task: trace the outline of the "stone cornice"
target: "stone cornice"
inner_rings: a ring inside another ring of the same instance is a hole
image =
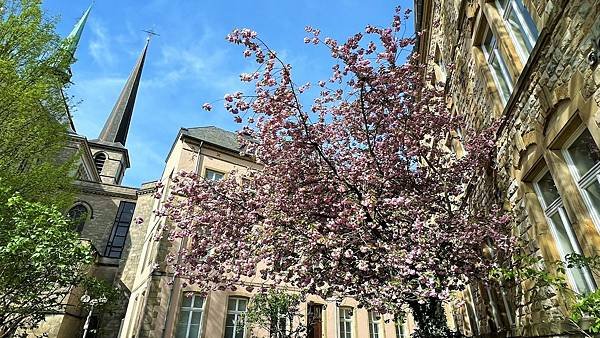
[[[77,180],[75,183],[76,188],[82,192],[87,193],[106,196],[119,197],[127,199],[135,200],[137,197],[139,189],[131,187],[120,186],[103,183]]]
[[[138,196],[143,195],[149,194],[153,193],[157,191],[157,181],[153,182],[150,182],[142,184],[142,187],[138,189],[137,194]]]

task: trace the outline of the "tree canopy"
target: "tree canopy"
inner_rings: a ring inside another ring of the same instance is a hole
[[[462,112],[450,112],[443,89],[433,85],[433,77],[410,51],[416,38],[402,36],[403,24],[410,12],[398,8],[389,27],[368,26],[345,41],[322,37],[318,29],[307,27],[306,43],[325,46],[335,62],[330,77],[300,86],[293,81],[292,69],[250,29],[235,29],[226,39],[244,47],[244,55],[255,59],[259,71],[241,75],[241,80],[255,84],[254,94],[234,93],[224,96],[225,107],[243,126],[240,140],[263,167],[261,171],[238,172],[219,182],[207,181],[193,173],[183,172],[177,177],[172,196],[162,213],[172,221],[171,238],[190,237],[190,245],[177,269],[179,274],[206,291],[243,286],[245,278],[257,275],[276,284],[283,283],[299,288],[303,294],[315,294],[324,297],[355,297],[362,305],[382,313],[399,314],[408,304],[426,337],[447,336],[448,332],[439,317],[439,304],[455,290],[462,290],[469,281],[485,278],[494,261],[483,253],[485,246],[492,245],[499,250],[507,248],[510,241],[507,229],[508,219],[496,207],[470,208],[467,188],[490,167],[494,144],[490,130],[477,130],[464,119]],[[465,152],[458,154],[450,150],[449,143],[460,143]],[[311,97],[311,88],[318,91],[311,104],[304,103]]]
[[[63,215],[61,211],[55,207],[49,207],[40,203],[27,201],[17,194],[11,194],[5,187],[0,190],[0,337],[10,337],[16,330],[33,328],[50,313],[64,310],[71,287],[77,285],[87,277],[87,266],[92,260],[91,247],[88,243],[80,241],[78,232],[72,231],[71,221]]]
[[[65,150],[67,145],[67,125],[69,101],[63,94],[70,77],[69,66],[73,59],[63,40],[55,33],[55,20],[44,16],[40,0],[0,0],[0,338],[25,333],[27,329],[35,328],[49,313],[59,313],[65,309],[68,296],[74,287],[82,285],[88,293],[100,292],[107,298],[111,290],[103,282],[87,277],[92,259],[92,247],[80,239],[70,219],[64,215],[73,198],[73,165],[75,158]]]
[[[5,185],[27,198],[66,206],[70,198],[72,161],[60,155],[66,144],[67,101],[62,91],[68,83],[68,68],[73,58],[63,46],[63,42],[55,31],[55,20],[46,18],[41,8],[41,0],[0,0],[0,29],[0,177]]]

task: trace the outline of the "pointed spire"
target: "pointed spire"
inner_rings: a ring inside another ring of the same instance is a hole
[[[82,34],[85,24],[89,16],[89,14],[92,8],[93,4],[87,8],[87,9],[79,20],[76,24],[71,32],[66,39],[67,43],[66,47],[72,56],[74,56]]]
[[[132,72],[129,77],[113,109],[100,134],[99,139],[106,142],[119,143],[124,146],[127,138],[128,131],[132,116],[137,93],[145,60],[146,54],[150,39],[148,38]]]

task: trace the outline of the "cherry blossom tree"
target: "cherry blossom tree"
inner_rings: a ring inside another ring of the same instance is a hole
[[[248,29],[234,30],[227,38],[231,43],[245,47],[244,56],[253,57],[259,68],[255,73],[241,75],[241,80],[254,84],[254,94],[233,93],[225,96],[225,107],[242,126],[239,137],[245,153],[262,165],[262,170],[233,173],[219,182],[208,181],[188,172],[179,173],[169,199],[161,213],[169,219],[167,231],[171,239],[187,238],[189,244],[176,268],[177,273],[206,291],[240,287],[246,278],[257,275],[275,284],[286,283],[301,290],[303,294],[315,294],[327,298],[354,297],[364,306],[382,313],[399,314],[409,307],[420,328],[416,336],[445,337],[449,334],[439,305],[455,290],[461,290],[471,281],[484,278],[494,263],[484,252],[485,245],[492,245],[499,252],[509,246],[508,219],[494,207],[473,209],[467,198],[470,184],[490,168],[494,145],[490,130],[474,130],[460,114],[451,114],[443,90],[431,85],[432,76],[410,51],[416,38],[401,36],[409,12],[398,8],[388,29],[371,26],[342,42],[329,38],[322,39],[319,29],[308,27],[305,43],[326,46],[334,61],[331,76],[311,84],[297,85],[292,78],[292,68],[254,32]],[[461,141],[464,154],[457,156],[447,145]],[[452,138],[460,127],[464,140]]]

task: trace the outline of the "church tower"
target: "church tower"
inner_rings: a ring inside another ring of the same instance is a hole
[[[98,138],[89,141],[90,146],[93,156],[95,165],[102,182],[117,185],[121,183],[125,170],[130,167],[128,151],[125,145],[134,108],[135,102],[150,39],[148,38],[140,55],[121,93]]]

